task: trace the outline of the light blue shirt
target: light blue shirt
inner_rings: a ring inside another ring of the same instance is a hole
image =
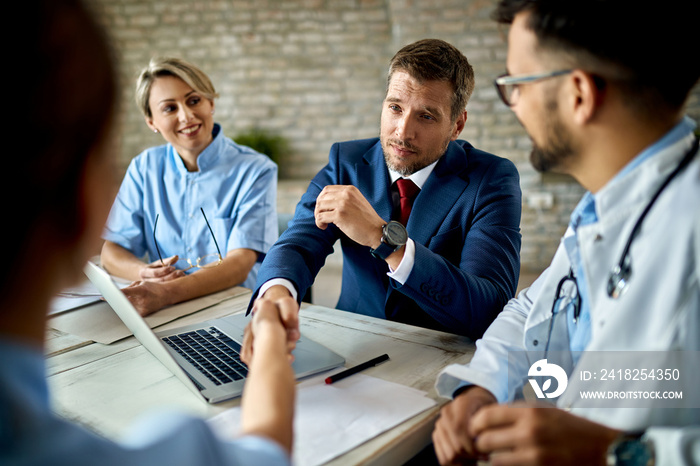
[[[181,158],[170,144],[148,149],[131,161],[109,216],[103,238],[119,245],[149,262],[158,260],[157,246],[163,259],[175,255],[196,262],[198,257],[217,253],[216,245],[200,209],[203,209],[223,257],[230,250],[241,248],[251,249],[261,254],[242,286],[254,288],[259,267],[265,254],[276,240],[278,233],[276,205],[277,167],[267,156],[260,154],[225,137],[219,125],[215,123],[212,143],[197,157],[199,171],[189,172]],[[156,216],[158,217],[155,239],[153,234]],[[183,269],[184,260],[177,266]]]
[[[0,339],[0,464],[4,466],[75,466],[99,464],[106,466],[132,466],[161,464],[170,466],[213,465],[247,465],[251,464],[290,465],[290,460],[278,444],[262,437],[246,436],[230,442],[221,441],[202,419],[172,413],[149,418],[138,430],[131,433],[130,439],[120,443],[113,442],[58,417],[51,412],[48,389],[45,377],[45,363],[43,354],[37,349]]]
[[[593,224],[598,221],[598,215],[596,210],[595,195],[590,192],[586,192],[577,206],[571,214],[570,226],[574,232],[574,236],[568,238],[563,242],[575,275],[581,301],[580,316],[574,324],[573,306],[568,306],[567,313],[567,319],[571,352],[576,356],[587,347],[591,335],[589,301],[587,282],[580,258],[580,253],[576,236],[576,232],[579,226]],[[686,117],[660,139],[645,149],[617,173],[609,183],[614,183],[626,176],[635,168],[661,151],[687,136],[695,129],[696,123],[691,119]],[[578,361],[574,360],[574,364]]]

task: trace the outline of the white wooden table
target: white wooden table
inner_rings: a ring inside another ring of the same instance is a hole
[[[175,409],[204,417],[210,417],[239,404],[239,398],[212,406],[197,398],[132,337],[107,345],[92,342],[49,328],[47,346],[47,368],[54,409],[57,413],[109,438],[117,439],[137,417],[150,410],[164,408]],[[438,372],[449,363],[467,363],[474,351],[474,344],[467,338],[313,305],[303,305],[300,316],[301,332],[345,357],[347,366],[352,366],[383,353],[390,354],[390,361],[365,371],[366,374],[426,391],[440,406],[447,401],[438,397],[433,387]],[[422,413],[334,460],[329,464],[375,464],[380,465],[403,464],[428,444],[439,406]],[[159,329],[165,329],[245,311],[251,294],[246,294],[167,324]]]

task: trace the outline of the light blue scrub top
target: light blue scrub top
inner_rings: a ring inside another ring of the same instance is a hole
[[[149,262],[159,260],[153,231],[157,214],[156,241],[163,259],[177,254],[182,259],[188,258],[195,262],[198,257],[216,253],[217,249],[200,209],[203,209],[223,256],[229,251],[238,248],[247,248],[259,252],[259,259],[241,286],[253,289],[256,282],[257,272],[265,254],[276,240],[278,235],[276,200],[277,166],[266,156],[240,145],[225,137],[219,125],[215,123],[212,143],[197,157],[198,171],[188,172],[181,158],[170,144],[147,149],[131,161],[109,216],[103,238],[119,245]]]

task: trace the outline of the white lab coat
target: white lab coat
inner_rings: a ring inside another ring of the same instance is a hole
[[[576,414],[617,429],[647,431],[647,436],[653,439],[657,449],[657,464],[700,463],[700,412],[698,401],[700,394],[700,358],[694,361],[694,370],[685,368],[677,387],[684,391],[685,409],[656,409],[651,402],[634,409],[609,407],[577,407],[578,369],[585,363],[588,351],[652,351],[661,354],[682,350],[686,356],[700,350],[700,157],[696,157],[664,190],[645,219],[641,231],[631,246],[632,274],[626,291],[618,300],[608,297],[607,284],[611,269],[617,264],[635,223],[654,193],[692,145],[693,137],[689,135],[640,164],[624,177],[608,184],[596,194],[597,223],[578,227],[578,240],[590,297],[591,339],[568,383],[567,392],[556,401],[558,405]],[[545,357],[544,349],[548,338],[554,297],[559,280],[568,273],[570,266],[563,239],[550,266],[533,284],[508,303],[477,345],[477,351],[469,365],[448,365],[439,376],[435,387],[442,396],[449,397],[462,380],[481,386],[492,392],[501,403],[520,398],[528,377],[528,371],[534,362]],[[619,379],[600,383],[605,390],[625,388]],[[549,352],[568,351],[568,348],[556,347],[557,339],[552,338]]]

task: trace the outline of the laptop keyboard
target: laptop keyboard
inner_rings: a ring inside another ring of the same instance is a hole
[[[187,332],[173,336],[161,338],[161,339],[190,363],[216,385],[220,385],[245,378],[248,373],[247,367],[240,359],[240,345],[215,327],[211,327],[207,330],[200,330]]]

